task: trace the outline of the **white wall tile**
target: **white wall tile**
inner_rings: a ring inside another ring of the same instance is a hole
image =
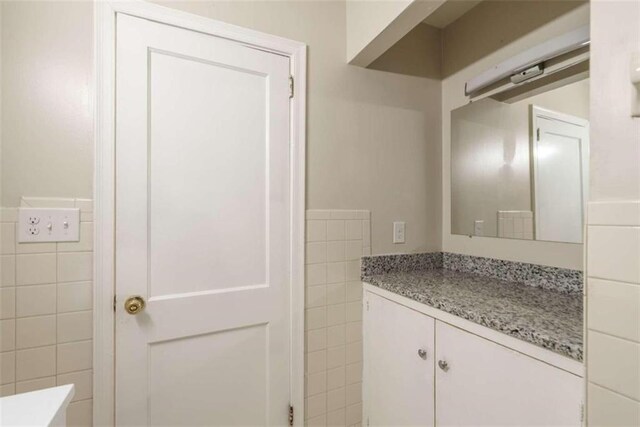
[[[589,381],[636,400],[640,400],[640,344],[593,331],[589,331],[587,350],[588,354],[587,361],[587,366],[589,374]]]
[[[316,393],[305,401],[307,408],[306,425],[347,425],[346,406],[353,405],[352,412],[361,402],[361,391],[355,388],[361,387],[362,329],[362,285],[360,281],[360,256],[371,253],[370,216],[369,211],[353,210],[315,210],[307,211],[306,302],[306,387],[307,395]],[[347,382],[352,383],[349,404],[347,394]],[[352,362],[347,368],[347,360]]]
[[[0,320],[0,352],[3,352],[15,350],[15,339],[16,323],[15,319],[9,319],[5,320]]]
[[[362,403],[357,403],[352,405],[347,406],[346,415],[346,423],[350,426],[357,423],[360,423],[362,419]]]
[[[318,372],[320,373],[315,373],[307,375],[307,396],[311,396],[327,391],[327,377],[325,372]]]
[[[9,319],[15,317],[16,297],[16,287],[8,287],[6,288],[0,288],[0,319]]]
[[[326,327],[327,322],[327,318],[326,307],[322,306],[322,307],[313,308],[305,310],[305,316],[306,330],[312,330]]]
[[[356,322],[349,322],[345,325],[346,337],[346,342],[349,343],[360,341],[362,341],[362,321]]]
[[[327,240],[330,241],[341,240],[345,240],[345,220],[331,220],[327,222]]]
[[[55,315],[50,315],[46,316],[40,316],[21,318],[17,319],[16,326],[16,345],[18,349],[24,349],[52,345],[56,344],[56,324]]]
[[[326,264],[316,264],[312,265],[307,265],[305,268],[305,282],[308,287],[327,283],[327,268]]]
[[[334,283],[327,285],[327,295],[326,304],[331,305],[343,303],[345,302],[345,291],[346,283]]]
[[[362,240],[362,220],[346,220],[345,223],[345,236],[346,240]]]
[[[0,384],[4,384],[13,383],[16,377],[15,373],[16,361],[16,352],[12,351],[0,353]]]
[[[92,369],[92,341],[83,341],[81,342],[77,342],[62,344],[58,344],[57,359],[57,373],[59,374],[82,370]]]
[[[16,253],[21,254],[49,253],[56,253],[56,242],[35,242],[22,243],[16,242]]]
[[[640,201],[610,201],[606,202],[590,202],[588,208],[588,225],[628,226],[640,226]]]
[[[322,329],[311,330],[306,332],[306,351],[311,352],[326,349],[326,329],[322,328]]]
[[[15,286],[16,282],[16,259],[15,255],[2,255],[0,258],[0,286]]]
[[[16,250],[15,245],[16,238],[15,235],[15,231],[16,229],[14,223],[0,223],[0,254],[14,254]]]
[[[362,398],[362,383],[355,383],[347,386],[346,389],[346,405],[352,405],[361,402]]]
[[[354,384],[362,382],[362,371],[363,367],[362,363],[353,363],[355,364],[350,364],[346,366],[346,383],[350,385],[350,384]]]
[[[24,393],[57,386],[56,385],[56,376],[48,376],[50,377],[39,378],[37,379],[18,382],[16,384],[16,393]]]
[[[640,254],[640,227],[624,227],[588,226],[588,242],[587,255],[589,276],[605,279],[636,283],[640,283],[640,262],[638,262],[638,254]]]
[[[306,368],[308,373],[315,373],[319,372],[326,371],[326,360],[327,354],[326,350],[322,350],[311,352],[306,354]]]
[[[16,283],[19,285],[28,285],[54,283],[56,282],[56,253],[49,254],[21,254],[16,256]]]
[[[60,252],[70,252],[93,251],[93,222],[81,222],[80,227],[80,241],[76,242],[61,242],[57,243],[57,250]]]
[[[334,263],[327,263],[327,283],[336,283],[345,282],[345,277],[346,262],[336,262]]]
[[[587,301],[588,325],[589,329],[640,342],[640,289],[639,285],[589,278],[587,288]]]
[[[328,347],[334,347],[340,345],[344,345],[346,342],[346,333],[345,324],[341,324],[333,326],[327,328],[327,343]]]
[[[306,264],[312,264],[323,263],[327,262],[327,242],[314,242],[312,243],[307,243],[305,251]]]
[[[346,413],[345,408],[341,408],[336,410],[332,410],[327,404],[326,424],[327,426],[336,427],[346,427]]]
[[[621,395],[593,384],[589,384],[587,393],[588,399],[586,407],[588,416],[589,425],[598,427],[601,426],[616,426],[623,427],[636,426],[640,425],[640,403]]]
[[[0,249],[1,254],[0,299],[0,317],[6,320],[0,321],[0,351],[8,350],[3,356],[4,364],[11,367],[2,371],[3,381],[12,381],[1,386],[0,393],[6,394],[54,386],[58,380],[63,381],[74,378],[77,388],[74,401],[79,401],[74,410],[83,425],[91,425],[92,373],[91,369],[92,309],[93,304],[91,279],[92,273],[91,263],[93,244],[92,200],[66,199],[24,198],[24,205],[57,207],[74,206],[81,208],[81,241],[66,243],[18,243],[15,237],[17,228],[17,209],[0,209]],[[56,348],[60,341],[84,339],[77,346]],[[61,279],[65,281],[77,277],[83,278],[67,283],[57,283],[59,279],[57,270],[63,266]],[[58,368],[70,371],[67,373],[59,372]],[[61,265],[58,261],[59,255],[63,255]],[[62,313],[59,319],[56,313]]]
[[[327,390],[331,390],[344,387],[346,382],[345,371],[345,366],[339,366],[341,367],[334,368],[327,371]]]
[[[72,282],[70,283],[61,283],[57,285],[57,309],[58,313],[87,310],[93,309],[93,289],[92,282]]]
[[[88,252],[72,252],[68,253],[58,253],[58,282],[69,282],[88,281],[92,279],[92,253]]]
[[[338,346],[327,349],[327,369],[331,369],[336,367],[345,366],[345,360],[346,346]]]
[[[327,224],[326,220],[306,220],[306,241],[309,242],[322,241],[326,241],[327,235]]]
[[[306,417],[310,419],[324,414],[326,413],[326,394],[320,394],[308,397],[306,406],[307,408],[306,413]]]
[[[336,262],[345,261],[345,241],[331,241],[327,243],[327,257],[326,262]]]
[[[57,342],[62,343],[86,340],[91,340],[93,330],[92,311],[85,311],[81,312],[77,312],[58,314],[57,319]]]
[[[56,346],[49,346],[16,351],[16,377],[17,381],[21,381],[45,377],[52,376],[56,374]]]
[[[9,396],[15,394],[15,383],[10,383],[8,384],[0,385],[0,397],[4,397]]]
[[[90,426],[92,423],[92,419],[93,415],[92,408],[93,403],[91,399],[82,401],[72,402],[69,406],[67,412],[67,423],[69,427],[80,426]]]
[[[327,285],[318,285],[306,288],[306,308],[322,307],[326,306],[327,290]]]
[[[337,304],[335,305],[331,305],[326,307],[327,313],[327,326],[333,326],[343,324],[345,323],[345,304]]]
[[[39,285],[21,286],[16,289],[16,317],[36,316],[56,313],[56,284],[48,284],[46,285]]]
[[[75,392],[72,401],[84,400],[92,397],[92,391],[93,383],[92,378],[93,370],[86,370],[88,371],[74,372],[57,376],[57,385],[74,384],[75,388]]]
[[[327,410],[332,411],[346,407],[346,394],[345,396],[346,388],[344,387],[332,390],[327,393]]]

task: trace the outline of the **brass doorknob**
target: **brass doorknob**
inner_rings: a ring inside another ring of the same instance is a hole
[[[141,296],[135,295],[137,296],[132,296],[126,299],[124,303],[124,307],[127,313],[134,315],[139,313],[144,310],[145,306],[145,301]]]

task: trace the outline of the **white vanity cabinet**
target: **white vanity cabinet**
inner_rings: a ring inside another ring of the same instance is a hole
[[[505,426],[581,426],[583,382],[581,377],[500,344],[439,320],[435,309],[428,308],[433,317],[368,291],[364,295],[363,326],[364,341],[363,424],[371,426],[409,425],[442,426],[500,425]],[[425,360],[418,355],[419,348],[426,350]]]
[[[396,425],[419,426],[434,426],[434,335],[435,319],[387,300],[377,295],[368,293],[365,304],[363,337],[364,363],[363,369],[367,383],[363,389],[363,396],[367,406],[364,410],[367,414],[369,426],[391,426]]]
[[[581,426],[582,378],[485,339],[436,320],[436,394],[436,425],[445,426],[496,425],[511,426],[533,425],[540,426]]]

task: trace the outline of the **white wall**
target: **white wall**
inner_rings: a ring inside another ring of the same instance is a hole
[[[640,425],[640,119],[630,117],[631,100],[638,95],[629,81],[629,65],[632,52],[640,52],[640,2],[596,0],[591,3],[592,58],[591,63],[591,168],[589,223],[587,238],[587,306],[586,315],[587,337],[587,412],[589,426]]]
[[[307,195],[307,208],[371,209],[372,213],[372,253],[410,252],[440,249],[440,239],[440,196],[440,81],[387,73],[346,65],[346,6],[344,1],[257,1],[253,2],[181,1],[166,5],[208,17],[305,42],[309,44]],[[92,106],[86,104],[91,97],[93,6],[88,2],[3,2],[2,48],[3,56],[2,83],[4,115],[2,121],[2,182],[3,206],[17,206],[20,196],[91,197],[93,167]],[[407,244],[395,245],[390,241],[393,220],[407,221]]]
[[[72,197],[92,198],[93,158],[93,123],[91,99],[93,40],[93,7],[91,2],[45,2],[3,1],[0,6],[2,10],[1,36],[2,68],[1,72],[2,110],[1,134],[2,142],[1,168],[2,206],[18,207],[21,196]]]
[[[511,104],[488,98],[466,105],[452,112],[452,161],[451,168],[452,190],[452,233],[467,235],[474,234],[474,220],[484,220],[484,236],[497,236],[497,210],[515,210],[532,211],[530,157],[530,104],[586,119],[589,119],[589,80],[585,79]]]
[[[442,206],[442,247],[446,251],[568,268],[582,269],[582,245],[520,240],[456,236],[451,234],[450,161],[450,139],[451,111],[466,104],[469,100],[464,94],[464,83],[479,73],[527,48],[586,24],[589,18],[589,5],[579,2],[512,2],[488,1],[482,3],[444,30],[443,37],[444,50],[443,67],[444,78],[442,86],[442,160],[443,167]]]

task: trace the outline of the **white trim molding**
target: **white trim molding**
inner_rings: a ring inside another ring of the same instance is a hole
[[[93,421],[96,426],[115,426],[115,327],[114,302],[115,241],[115,43],[117,14],[124,14],[203,33],[288,57],[291,65],[291,74],[295,81],[295,95],[291,100],[291,214],[291,302],[292,306],[291,367],[291,403],[295,408],[295,425],[303,426],[304,414],[304,252],[305,206],[306,86],[306,44],[232,25],[165,7],[140,1],[115,2],[95,2],[95,67],[95,140],[96,148],[94,190],[95,200],[94,284],[94,378]]]

